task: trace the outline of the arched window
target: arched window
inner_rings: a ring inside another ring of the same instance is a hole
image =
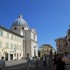
[[[24,27],[21,28],[24,30]]]
[[[14,27],[15,31],[17,28],[18,27]]]
[[[4,31],[0,30],[0,36],[3,36],[3,32]]]

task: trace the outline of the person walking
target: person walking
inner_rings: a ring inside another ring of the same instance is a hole
[[[5,69],[5,62],[4,57],[1,57],[0,64],[0,70],[3,69]]]
[[[38,69],[38,60],[37,56],[35,56],[36,64],[36,69]]]
[[[29,57],[27,60],[27,69],[29,70],[31,66],[31,61]]]
[[[62,56],[59,56],[58,59],[55,64],[55,70],[65,70],[65,63],[62,59]]]
[[[43,61],[45,67],[46,65],[46,55],[44,53],[43,57]]]
[[[29,70],[31,65],[31,61],[29,57],[29,54],[27,54],[27,59],[26,57],[27,63],[27,69]]]

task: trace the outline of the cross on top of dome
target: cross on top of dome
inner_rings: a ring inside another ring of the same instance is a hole
[[[18,18],[22,18],[22,17],[21,13]]]

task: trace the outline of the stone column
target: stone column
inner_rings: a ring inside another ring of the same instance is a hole
[[[25,40],[23,40],[23,55],[24,59],[26,56],[26,52],[25,47],[26,49],[25,44]]]
[[[8,61],[10,61],[10,53],[8,53]]]

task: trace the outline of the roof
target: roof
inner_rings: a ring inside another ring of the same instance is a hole
[[[66,40],[66,37],[61,37],[63,38],[59,38],[54,41],[62,40]]]
[[[22,15],[18,15],[20,16],[14,21],[12,26],[24,26],[28,27],[27,22],[23,19]]]
[[[20,37],[24,37],[10,30],[5,28],[6,27],[0,26],[0,29],[2,29],[6,31],[11,33]]]
[[[53,47],[49,44],[44,44],[39,48],[45,47],[43,46],[47,46],[51,48]]]

